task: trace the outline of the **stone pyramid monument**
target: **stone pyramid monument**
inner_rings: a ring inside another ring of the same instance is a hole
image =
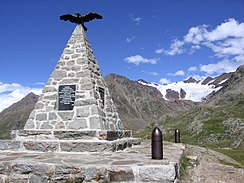
[[[41,95],[24,128],[26,129],[39,130],[76,130],[91,129],[98,130],[96,129],[105,130],[123,130],[123,125],[119,117],[103,77],[101,73],[87,38],[84,30],[81,25],[77,25],[60,58]]]
[[[54,70],[51,75],[25,125],[24,130],[18,130],[11,132],[14,140],[20,142],[20,149],[25,151],[64,152],[81,152],[88,151],[92,152],[103,151],[115,151],[140,143],[140,139],[132,138],[132,131],[128,130],[124,130],[123,124],[119,117],[105,81],[101,73],[95,57],[89,43],[82,25],[77,25],[68,42]]]

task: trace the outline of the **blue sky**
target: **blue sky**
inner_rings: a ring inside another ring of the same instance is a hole
[[[7,106],[23,97],[30,91],[39,92],[48,79],[56,64],[71,34],[75,28],[75,24],[58,20],[60,15],[77,12],[84,14],[91,12],[98,12],[105,17],[101,20],[95,20],[86,24],[88,28],[87,35],[104,77],[112,72],[121,75],[133,80],[143,79],[147,81],[163,84],[183,80],[191,76],[199,79],[209,75],[213,76],[234,70],[240,65],[244,64],[244,0],[238,0],[125,0],[121,1],[111,0],[16,0],[1,0],[0,7],[1,26],[0,31],[0,101],[0,111]]]

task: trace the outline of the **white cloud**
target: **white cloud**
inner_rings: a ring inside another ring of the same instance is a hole
[[[177,39],[174,39],[174,41],[173,39],[169,50],[166,50],[162,49],[162,51],[164,54],[174,56],[172,55],[182,54],[184,51],[183,47],[184,43],[184,42]]]
[[[222,40],[226,39],[230,37],[244,37],[244,23],[240,23],[238,22],[234,19],[228,19],[227,21],[218,26],[212,31],[207,32],[205,35],[206,39],[210,41],[215,41]]]
[[[244,55],[239,55],[235,57],[235,61],[240,62],[244,61]]]
[[[156,72],[155,72],[141,71],[143,72],[143,73],[155,76],[158,76],[160,74]]]
[[[204,39],[204,35],[206,32],[206,27],[208,26],[204,25],[201,25],[203,26],[199,26],[190,28],[187,34],[187,35],[184,36],[184,42],[196,44],[200,44]]]
[[[175,73],[169,73],[166,75],[173,76],[184,76],[185,74],[186,73],[182,70],[178,70],[180,71],[176,71]]]
[[[180,70],[176,72],[172,75],[175,76],[184,76],[185,74],[186,73],[182,70]]]
[[[166,78],[161,78],[159,82],[161,84],[168,84],[172,82]]]
[[[8,107],[14,103],[17,102],[27,95],[28,93],[32,92],[39,95],[40,93],[41,95],[42,88],[32,88],[23,86],[17,83],[5,84],[1,82],[0,83],[0,102],[1,100],[0,107],[0,112],[4,109]]]
[[[161,49],[157,49],[155,52],[155,53],[160,54],[161,54],[165,51],[164,50],[162,47]]]
[[[132,64],[139,65],[141,63],[145,63],[156,64],[158,60],[158,59],[155,58],[151,59],[145,58],[140,55],[136,55],[134,56],[126,57],[124,60],[129,63],[134,63]]]
[[[193,72],[198,70],[197,67],[193,66],[188,69],[189,72]]]
[[[128,37],[126,38],[126,42],[130,43],[131,42],[135,39],[135,36],[134,36],[130,38]]]
[[[211,64],[204,65],[200,66],[200,70],[207,73],[208,74],[220,74],[226,72],[224,73],[231,72],[235,71],[237,67],[243,64],[244,64],[244,61],[240,62],[242,63],[236,62],[234,62],[230,60],[224,59],[226,60],[223,60],[219,62]]]
[[[135,25],[139,25],[142,19],[141,17],[135,17],[132,15],[130,15],[130,19],[134,22],[137,24]]]
[[[169,55],[173,56],[174,55],[181,54],[187,52],[192,55],[195,51],[195,50],[199,50],[203,47],[207,47],[213,51],[213,55],[217,57],[215,63],[200,66],[200,70],[207,73],[213,73],[218,74],[222,72],[230,72],[234,70],[239,66],[243,64],[244,60],[244,23],[242,22],[240,23],[234,19],[229,19],[212,29],[211,30],[211,26],[204,25],[200,25],[195,27],[190,28],[187,34],[183,38],[183,40],[173,39],[169,50],[161,49],[156,50],[156,53]],[[193,71],[192,69],[187,71]]]

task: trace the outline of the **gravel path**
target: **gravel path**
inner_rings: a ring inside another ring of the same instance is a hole
[[[229,157],[222,154],[205,148],[187,145],[186,152],[189,157],[190,157],[191,161],[191,166],[188,167],[188,175],[185,179],[180,181],[182,183],[239,183],[244,182],[244,168],[236,168],[232,166],[226,165],[220,162],[225,162],[229,164],[232,164],[241,165]]]

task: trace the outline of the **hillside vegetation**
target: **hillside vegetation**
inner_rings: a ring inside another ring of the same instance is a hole
[[[230,156],[244,165],[244,66],[240,66],[221,90],[216,93],[209,96],[207,101],[192,109],[186,112],[179,112],[175,114],[167,115],[164,116],[157,122],[152,123],[137,132],[136,137],[151,138],[151,133],[154,127],[157,126],[163,131],[165,140],[174,141],[174,131],[177,127],[181,132],[181,141],[187,144],[191,144],[208,147],[214,149]]]
[[[38,96],[33,93],[30,93],[20,101],[11,105],[10,107],[4,110],[0,113],[0,139],[10,139],[10,135],[12,130],[19,129],[23,129],[26,122],[31,112],[34,108],[34,106],[38,99]]]

